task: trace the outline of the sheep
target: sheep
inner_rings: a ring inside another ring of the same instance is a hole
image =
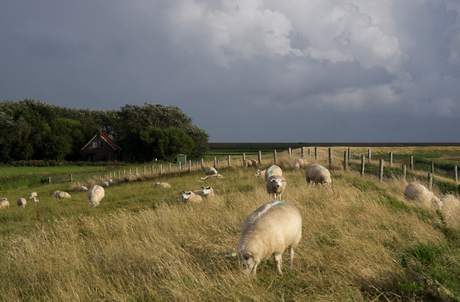
[[[266,189],[269,196],[272,194],[274,195],[274,200],[279,201],[281,200],[281,196],[284,191],[285,191],[286,185],[286,180],[284,177],[277,175],[273,175],[268,178],[268,179],[266,183]]]
[[[88,191],[88,188],[85,186],[81,186],[79,189],[79,191]]]
[[[53,197],[57,195],[60,191],[58,190],[56,191],[54,191],[51,196]],[[56,196],[56,198],[57,198],[57,197]]]
[[[197,190],[193,191],[194,194],[199,195],[206,198],[211,197],[211,198],[214,197],[214,191],[212,187],[208,186],[206,187],[200,187],[202,188],[201,190]]]
[[[282,171],[280,167],[276,165],[272,165],[272,166],[265,170],[265,178],[267,181],[269,177],[273,175],[277,175],[282,176]]]
[[[103,182],[102,182],[101,186],[104,187],[108,187],[109,186],[109,182],[107,181]]]
[[[441,208],[441,212],[447,216],[449,216],[454,212],[460,208],[460,202],[455,196],[451,194],[446,194],[448,195],[444,195],[441,199],[442,206]]]
[[[180,198],[179,201],[179,203],[192,204],[200,203],[202,200],[201,196],[196,194],[191,191],[183,191],[183,193]]]
[[[38,202],[40,201],[36,198],[38,197],[33,196],[35,197],[32,197],[32,202]],[[30,198],[29,197],[29,199],[30,199]]]
[[[37,197],[37,195],[38,197],[37,192],[31,192],[30,197],[27,199],[32,199],[33,197]]]
[[[218,174],[217,170],[213,167],[206,167],[205,170],[205,175],[216,175]]]
[[[105,192],[103,187],[98,185],[95,185],[88,190],[87,195],[88,198],[90,202],[90,205],[94,206],[98,206],[105,195]]]
[[[17,205],[23,207],[24,209],[27,203],[27,200],[24,198],[19,198],[17,201]]]
[[[171,188],[171,185],[169,183],[163,182],[158,182],[154,184],[153,187],[154,188]]]
[[[306,171],[306,180],[308,185],[310,185],[311,180],[312,181],[316,184],[321,184],[324,186],[331,186],[332,184],[332,180],[330,174],[330,172],[324,167],[318,164],[314,164],[309,166]]]
[[[406,188],[404,194],[405,198],[408,200],[418,201],[419,202],[426,207],[440,209],[442,208],[442,204],[441,200],[437,197],[423,185],[416,183],[410,183]]]
[[[209,175],[203,178],[202,176],[201,179],[201,180],[214,179],[221,179],[225,178],[225,177],[219,174],[215,174],[217,175]]]
[[[226,256],[231,256],[238,257],[239,264],[243,264],[243,273],[248,274],[256,275],[256,270],[259,263],[273,255],[276,265],[278,273],[282,275],[282,254],[286,248],[289,248],[290,262],[290,268],[293,269],[294,248],[296,248],[301,238],[302,226],[302,218],[297,208],[293,205],[287,202],[277,201],[272,201],[261,206],[248,216],[244,221],[241,230],[241,237],[238,246],[238,252]]]
[[[245,159],[243,163],[244,166],[247,167],[256,167],[258,165],[258,161],[257,160],[249,159]]]
[[[258,169],[255,174],[255,176],[260,178],[265,177],[265,174],[266,170],[262,170],[262,171],[259,169]]]
[[[112,179],[108,179],[107,183],[108,182],[110,184],[114,183],[113,182],[113,180]]]
[[[308,168],[309,165],[310,167],[311,162],[306,158],[302,157],[298,159],[297,159],[294,164],[293,169],[296,170],[301,169]]]
[[[71,195],[69,193],[62,191],[57,191],[56,196],[55,194],[56,199],[66,199],[71,198]]]
[[[8,198],[2,198],[0,201],[0,209],[10,208],[9,207],[10,205],[8,200],[6,199]]]
[[[137,173],[133,174],[135,175],[128,175],[124,177],[124,181],[125,183],[128,182],[139,180],[140,180],[140,175]]]

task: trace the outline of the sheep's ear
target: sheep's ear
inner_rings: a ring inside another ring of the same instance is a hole
[[[233,252],[231,253],[224,256],[226,257],[237,257],[237,253]]]
[[[185,189],[183,192],[184,193],[186,193]]]

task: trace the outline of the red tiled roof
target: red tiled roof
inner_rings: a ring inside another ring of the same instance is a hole
[[[100,130],[101,137],[110,145],[115,149],[117,150],[121,150],[121,146],[120,148],[108,135],[101,131]]]

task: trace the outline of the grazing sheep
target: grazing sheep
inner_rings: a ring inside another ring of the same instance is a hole
[[[276,165],[272,165],[272,166],[265,170],[265,178],[267,181],[269,177],[273,175],[277,175],[282,176],[282,171],[280,167]]]
[[[295,170],[307,168],[311,165],[311,162],[306,158],[302,157],[302,158],[297,159],[294,164],[293,169]]]
[[[2,198],[0,201],[0,209],[10,208],[9,207],[10,205],[7,199],[8,198]]]
[[[243,163],[244,166],[247,167],[256,167],[258,165],[258,161],[257,160],[249,159],[245,159],[245,161]]]
[[[27,203],[27,200],[24,198],[19,198],[17,201],[17,205],[23,207],[24,209]]]
[[[268,178],[268,179],[266,183],[266,188],[269,195],[269,197],[272,193],[274,196],[274,200],[279,201],[281,200],[281,196],[284,191],[285,191],[286,185],[286,180],[284,177],[277,175],[273,175]]]
[[[256,177],[265,178],[265,174],[266,170],[262,170],[262,171],[259,169],[258,169],[255,174]]]
[[[71,195],[69,193],[62,191],[57,191],[56,196],[55,194],[56,199],[66,199],[71,198]]]
[[[79,189],[79,191],[88,191],[88,188],[85,186],[81,186]]]
[[[38,197],[37,192],[31,192],[30,197],[27,199],[32,199],[33,197],[37,197],[37,195]]]
[[[218,174],[217,170],[213,167],[206,167],[205,170],[205,175],[216,175]]]
[[[196,194],[191,191],[183,191],[183,193],[180,198],[179,203],[192,204],[200,203],[202,200],[201,196]]]
[[[225,177],[219,174],[215,174],[217,175],[209,175],[203,178],[202,176],[201,179],[201,180],[214,179],[221,179],[225,178]]]
[[[169,183],[163,182],[158,182],[154,184],[153,187],[154,188],[171,188],[171,185]]]
[[[449,216],[454,212],[459,209],[460,209],[460,202],[455,196],[451,194],[446,194],[448,195],[444,195],[441,199],[442,207],[441,206],[441,211],[444,215]]]
[[[53,197],[57,195],[60,191],[58,190],[56,191],[54,191],[51,196]],[[56,198],[57,198],[57,197],[56,196]]]
[[[103,182],[102,182],[101,186],[104,187],[108,187],[109,186],[109,182],[107,181]]]
[[[263,205],[253,212],[244,220],[241,232],[241,237],[238,246],[238,252],[230,255],[237,256],[240,264],[243,264],[243,273],[256,275],[256,270],[259,263],[273,255],[277,268],[278,273],[282,275],[282,254],[286,248],[289,248],[290,262],[290,268],[293,268],[294,249],[298,244],[301,238],[302,224],[302,219],[297,207],[287,202],[273,201]]]
[[[211,197],[211,198],[214,197],[214,191],[212,187],[208,186],[206,187],[200,187],[202,188],[201,190],[197,190],[193,191],[194,194],[199,195],[206,198]]]
[[[308,186],[312,180],[315,184],[321,184],[324,186],[328,186],[332,185],[332,180],[330,174],[330,172],[324,167],[318,164],[314,164],[309,166],[306,171],[306,179]]]
[[[417,201],[423,205],[430,208],[441,209],[442,205],[441,200],[437,197],[423,185],[416,183],[410,183],[406,188],[404,193],[405,199],[410,200]]]
[[[88,198],[90,202],[90,205],[94,206],[98,206],[105,195],[105,192],[103,187],[98,185],[95,185],[88,190],[87,195]]]

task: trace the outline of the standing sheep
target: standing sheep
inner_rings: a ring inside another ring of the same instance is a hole
[[[279,166],[275,165],[271,165],[268,169],[265,170],[265,178],[267,181],[269,177],[273,175],[277,175],[282,176],[282,170]]]
[[[105,192],[103,187],[98,185],[95,185],[88,190],[87,195],[88,198],[90,202],[90,205],[94,206],[98,206],[105,195]]]
[[[306,180],[308,185],[310,185],[311,180],[312,181],[316,184],[321,184],[324,186],[331,186],[332,184],[332,178],[331,180],[330,172],[324,167],[318,164],[314,164],[314,165],[309,166],[306,171]]]
[[[284,191],[285,191],[286,185],[286,180],[284,177],[277,175],[273,175],[268,178],[268,179],[266,183],[266,188],[269,195],[269,197],[272,193],[274,196],[274,200],[279,201],[281,201],[281,196]]]
[[[32,199],[33,197],[37,197],[37,195],[38,197],[37,192],[31,192],[30,197],[27,199]]]
[[[265,174],[266,170],[262,170],[262,171],[259,169],[258,169],[255,174],[255,176],[261,178],[265,178]]]
[[[10,205],[7,199],[8,198],[2,198],[0,201],[0,209],[4,209],[9,208]]]
[[[256,275],[256,270],[259,263],[273,255],[276,265],[278,273],[282,275],[282,254],[286,248],[289,248],[290,262],[290,268],[293,269],[294,248],[296,248],[301,238],[302,224],[302,219],[297,207],[287,202],[273,201],[263,205],[253,212],[244,220],[241,232],[241,237],[238,246],[238,252],[230,255],[237,256],[240,264],[243,264],[243,273]]]
[[[430,208],[441,209],[442,205],[441,200],[437,197],[423,185],[416,183],[410,183],[406,188],[404,194],[405,198],[408,200],[418,201],[423,205]]]
[[[27,203],[27,200],[24,198],[19,198],[17,201],[17,205],[23,207],[24,209]]]
[[[158,182],[154,184],[153,187],[154,188],[171,188],[171,185],[169,183],[163,182]]]
[[[180,198],[179,203],[192,204],[200,203],[202,200],[201,196],[196,194],[191,191],[183,191],[183,193]]]
[[[57,191],[56,196],[55,194],[56,199],[67,199],[71,198],[71,195],[69,193],[62,191]]]
[[[205,175],[216,175],[218,174],[217,170],[213,167],[206,167],[205,170]]]

